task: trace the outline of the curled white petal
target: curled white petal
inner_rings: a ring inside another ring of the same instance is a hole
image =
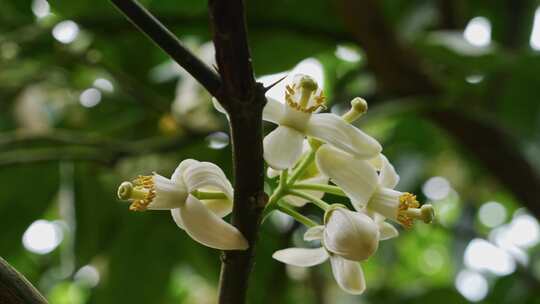
[[[304,136],[303,134],[291,128],[283,126],[279,126],[265,137],[263,141],[264,149],[264,158],[271,167],[277,170],[282,170],[290,168],[296,163],[301,156],[302,152],[302,147]]]
[[[289,248],[277,251],[272,255],[273,258],[279,261],[290,265],[304,267],[308,267],[317,265],[322,263],[328,259],[329,255],[325,249],[321,247],[322,248]]]
[[[354,212],[344,208],[337,208],[330,211],[324,230],[324,245],[328,251],[341,256],[349,260],[360,261],[366,260],[375,253],[378,247],[379,239],[379,227],[370,217],[363,213],[358,212]]]
[[[150,203],[147,208],[151,210],[167,210],[177,208],[183,205],[186,199],[188,193],[185,186],[181,183],[175,182],[156,173],[152,177],[154,185],[155,193],[155,197]]]
[[[366,286],[364,275],[359,263],[347,260],[337,255],[331,255],[330,260],[333,274],[336,281],[340,287],[342,289],[348,293],[353,294],[361,294],[365,290]]]
[[[398,236],[399,234],[398,230],[391,224],[384,221],[378,223],[379,231],[380,236],[379,237],[380,240],[387,240]]]
[[[304,240],[307,241],[321,240],[323,237],[324,231],[324,227],[323,225],[319,225],[309,228],[304,234]]]
[[[344,151],[352,154],[359,158],[366,159],[373,158],[382,151],[381,145],[373,138],[345,121],[337,115],[329,113],[322,113],[318,114],[313,114],[306,128],[306,134],[319,139]]]
[[[355,208],[360,211],[364,208],[370,198],[378,187],[378,177],[376,171],[367,161],[355,158],[349,154],[327,145],[324,145],[318,149],[316,156],[316,162],[319,170],[344,191],[351,200]]]
[[[383,187],[389,188],[392,189],[398,184],[399,180],[399,176],[396,172],[395,168],[394,167],[388,160],[385,156],[381,154],[382,165],[380,171],[379,180],[379,184]]]
[[[220,191],[224,193],[229,200],[233,200],[233,189],[231,184],[219,166],[209,162],[200,162],[189,167],[184,173],[184,179],[186,186],[190,191],[195,189]]]
[[[189,195],[184,206],[178,209],[172,209],[173,218],[179,217],[184,229],[191,238],[204,245],[212,248],[224,250],[244,250],[249,247],[248,243],[242,234],[236,228],[225,221],[212,212],[197,199],[193,195]]]

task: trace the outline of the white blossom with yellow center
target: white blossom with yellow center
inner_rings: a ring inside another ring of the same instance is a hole
[[[131,182],[123,182],[118,189],[118,195],[120,199],[131,201],[130,210],[134,211],[157,210],[171,210],[173,219],[180,228],[186,231],[189,236],[198,242],[209,247],[224,250],[242,250],[248,248],[248,244],[243,235],[233,226],[221,219],[232,211],[233,188],[221,169],[214,164],[207,162],[200,162],[192,159],[188,159],[181,162],[172,175],[170,179],[155,173],[150,176],[140,176]],[[197,199],[196,195],[198,191],[215,192],[215,198],[208,194],[206,198]]]
[[[351,294],[361,294],[366,288],[365,279],[359,261],[364,261],[374,254],[378,248],[379,232],[376,223],[366,214],[352,211],[338,206],[327,212],[324,226],[316,226],[308,229],[304,235],[305,241],[320,241],[322,245],[320,248],[289,248],[277,251],[273,254],[273,258],[284,263],[301,267],[308,267],[318,265],[329,259],[334,277],[340,288]]]
[[[304,75],[296,75],[293,84],[288,86],[285,93],[285,104],[269,97],[263,113],[263,119],[278,124],[278,127],[264,138],[264,158],[271,167],[277,170],[289,169],[296,164],[302,154],[302,146],[306,136],[312,137],[363,159],[368,159],[376,156],[382,149],[379,143],[374,139],[357,128],[346,122],[343,118],[331,113],[317,113],[318,110],[324,107],[324,98],[322,91],[311,77]]]
[[[394,190],[399,178],[394,169],[383,155],[380,159],[380,174],[378,175],[375,167],[369,161],[357,158],[350,154],[334,148],[328,145],[324,145],[318,149],[316,156],[317,165],[322,174],[327,176],[347,194],[356,210],[360,211],[375,212],[387,218],[394,220],[407,228],[411,227],[416,218],[428,223],[433,220],[434,214],[432,206],[427,204],[420,207],[415,195],[405,192]]]

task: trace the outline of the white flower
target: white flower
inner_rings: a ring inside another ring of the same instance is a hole
[[[361,261],[365,260],[375,253],[378,247],[379,239],[379,231],[378,226],[366,213],[354,212],[342,207],[332,208],[325,213],[325,225],[323,241],[324,246],[328,251],[341,256],[349,260],[357,261]]]
[[[151,176],[140,176],[132,182],[123,182],[118,190],[118,198],[131,200],[130,210],[138,211],[151,210],[171,210],[172,216],[177,225],[184,230],[195,240],[202,244],[212,248],[227,250],[242,250],[248,248],[248,243],[239,231],[221,218],[230,213],[232,209],[233,190],[230,183],[221,169],[214,164],[207,162],[200,162],[192,159],[188,159],[181,162],[170,179],[164,177],[155,173]],[[223,199],[198,200],[192,193],[196,191],[220,191],[227,197]]]
[[[374,212],[398,222],[407,228],[411,227],[415,219],[420,219],[427,223],[431,222],[434,216],[432,205],[424,204],[421,208],[415,196],[409,193],[393,190],[399,179],[394,169],[384,156],[380,158],[381,171],[379,176],[371,163],[329,146],[325,145],[317,149],[316,160],[319,170],[344,191],[350,199],[356,210]]]
[[[277,251],[273,254],[273,258],[281,262],[291,265],[302,267],[308,267],[318,265],[329,259],[331,264],[333,274],[336,281],[343,290],[351,294],[362,294],[366,287],[364,275],[359,262],[346,259],[338,254],[334,254],[324,247],[319,248],[289,248]],[[304,238],[306,241],[321,240],[324,245],[324,226],[316,226],[311,228],[305,233]]]
[[[314,113],[323,106],[324,98],[321,90],[313,79],[305,75],[296,75],[293,85],[287,87],[284,104],[269,97],[263,113],[263,119],[280,125],[264,138],[264,157],[268,164],[275,169],[280,170],[291,168],[302,155],[302,145],[306,136],[315,138],[361,158],[371,158],[377,155],[382,149],[379,143],[374,139],[333,113]]]

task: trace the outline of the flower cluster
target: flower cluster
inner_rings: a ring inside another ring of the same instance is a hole
[[[286,87],[283,102],[269,98],[263,112],[263,119],[279,125],[264,138],[264,158],[268,165],[268,178],[280,177],[277,186],[272,192],[264,212],[265,216],[276,210],[284,212],[309,228],[303,237],[307,241],[317,241],[321,246],[317,248],[290,248],[277,251],[272,255],[276,260],[292,265],[306,267],[317,265],[329,259],[336,282],[343,290],[352,294],[362,294],[366,285],[360,263],[369,259],[377,250],[380,241],[396,237],[399,231],[386,220],[394,221],[405,228],[411,228],[416,219],[430,224],[434,216],[433,207],[427,204],[421,206],[413,194],[394,190],[400,178],[391,164],[383,154],[381,145],[374,139],[351,124],[367,111],[367,103],[361,98],[353,99],[350,110],[342,116],[319,112],[325,108],[323,92],[310,76],[296,75],[292,84]],[[222,218],[231,212],[233,191],[231,185],[220,168],[213,164],[191,160],[183,160],[170,179],[159,175],[141,176],[130,182],[121,183],[117,196],[131,202],[130,210],[171,210],[174,222],[195,240],[209,247],[226,250],[242,250],[248,248],[248,244],[240,232]],[[300,213],[296,208],[311,202],[323,210],[323,223],[317,223]],[[323,200],[325,193],[330,193],[344,198],[342,204],[329,204]],[[218,110],[225,111],[216,105]]]

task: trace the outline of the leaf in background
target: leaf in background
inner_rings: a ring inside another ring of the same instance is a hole
[[[2,186],[0,193],[0,221],[2,229],[2,235],[0,243],[0,251],[1,255],[7,257],[19,251],[22,247],[21,239],[24,232],[29,225],[34,221],[40,218],[50,206],[53,201],[53,197],[57,194],[59,186],[58,163],[48,163],[46,164],[34,164],[31,166],[19,166],[0,169],[0,183]]]

